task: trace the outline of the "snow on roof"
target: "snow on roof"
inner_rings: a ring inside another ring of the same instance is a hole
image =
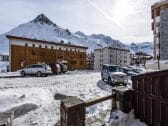
[[[0,55],[3,56],[8,56],[9,54],[9,52],[0,52]]]
[[[154,3],[152,7],[157,7],[161,5],[167,4],[168,2],[168,0],[161,0],[159,1],[155,3]]]
[[[83,48],[88,49],[88,47],[76,45],[66,44],[68,43],[61,43],[60,41],[60,43],[53,41],[52,42],[50,41],[42,40],[29,38],[17,36],[7,35],[5,36],[9,39],[18,39],[30,41],[34,41],[38,42],[47,43],[60,45],[64,45],[62,46],[66,45],[74,47]]]
[[[117,49],[121,50],[130,51],[129,49],[116,47],[112,46],[106,46],[102,48],[93,49],[96,50],[98,50],[106,48],[110,48]]]

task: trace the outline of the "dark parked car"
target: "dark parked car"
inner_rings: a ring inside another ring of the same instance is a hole
[[[66,65],[62,63],[60,63],[61,71],[62,73],[66,73],[68,70],[68,69],[67,65]]]
[[[50,64],[51,69],[54,74],[60,74],[61,72],[61,68],[60,64]]]
[[[121,67],[120,70],[125,73],[129,76],[133,76],[138,74],[131,69],[126,67]]]

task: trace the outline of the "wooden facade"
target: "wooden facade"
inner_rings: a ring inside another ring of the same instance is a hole
[[[133,103],[135,116],[146,123],[149,126],[168,126],[168,92],[167,94],[168,88],[168,70],[163,70],[165,71],[160,71],[143,74],[135,76],[132,77],[133,84]]]
[[[15,71],[31,65],[33,64],[40,63],[53,64],[57,63],[61,60],[69,61],[68,62],[68,68],[71,69],[85,69],[87,68],[86,59],[86,51],[87,47],[78,46],[65,44],[55,43],[50,43],[45,41],[29,39],[28,40],[24,38],[19,37],[7,36],[10,40],[10,67],[11,71]]]

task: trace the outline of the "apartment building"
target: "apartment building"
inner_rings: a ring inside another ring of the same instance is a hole
[[[6,54],[0,53],[0,61],[9,61],[9,57],[8,54]]]
[[[10,46],[9,55],[9,59],[10,65],[9,67],[10,71],[15,71],[31,65],[33,64],[40,63],[54,64],[62,60],[68,61],[68,68],[71,69],[85,69],[87,68],[86,59],[87,59],[86,54],[87,47],[75,45],[68,44],[57,42],[53,42],[41,40],[34,39],[16,36],[7,35],[8,40],[9,39]]]
[[[159,58],[159,59],[164,60],[168,60],[168,24],[167,26],[168,22],[168,1],[166,0],[165,1],[161,1],[156,3],[153,5],[152,5],[151,9],[153,22],[152,23],[152,27],[154,38],[154,58],[155,60]]]
[[[107,64],[118,65],[124,67],[129,65],[129,52],[131,52],[127,49],[118,48],[110,46],[108,46],[103,48],[97,49],[95,49],[94,52],[94,69],[97,70],[101,70],[103,65],[103,64]]]

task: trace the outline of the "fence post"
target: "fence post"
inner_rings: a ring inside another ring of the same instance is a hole
[[[132,103],[133,97],[133,91],[131,89],[125,88],[118,88],[114,91],[116,92],[117,101],[119,101],[119,109],[124,112],[127,113],[128,113],[132,110],[130,109],[133,109],[133,103],[132,105],[133,101]]]
[[[69,97],[68,97],[61,101],[61,126],[85,126],[85,102],[82,100],[76,97],[71,96]]]
[[[13,119],[14,113],[12,112],[6,112],[4,113],[0,113],[0,126],[2,125],[3,126],[3,125],[8,126],[13,126]]]
[[[115,89],[112,89],[112,97],[113,95],[112,100],[112,111],[117,109],[117,107],[116,94]]]

